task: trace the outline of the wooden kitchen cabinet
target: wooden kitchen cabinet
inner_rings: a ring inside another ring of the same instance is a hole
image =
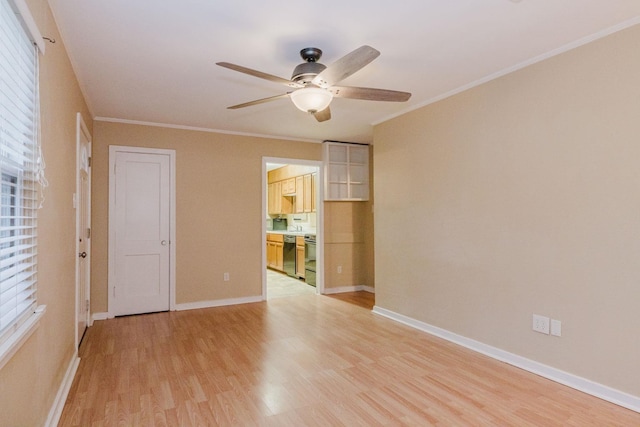
[[[312,174],[307,174],[302,177],[303,187],[304,191],[303,192],[303,203],[302,201],[303,208],[303,212],[308,213],[312,212],[312,199],[313,195],[312,186]]]
[[[306,189],[304,183],[304,176],[299,176],[295,178],[296,185],[295,183],[296,188],[295,207],[295,213],[302,213],[307,212],[305,209],[305,204]]]
[[[282,195],[285,196],[295,196],[296,194],[296,178],[290,178],[283,181],[282,182]]]
[[[296,236],[296,275],[300,278],[305,278],[305,245],[303,236]]]
[[[267,236],[266,248],[267,256],[267,267],[280,271],[284,270],[283,254],[284,240],[284,236],[280,234],[276,234],[268,233]]]
[[[273,215],[278,214],[276,207],[276,196],[275,198],[276,192],[276,183],[271,183],[273,184],[268,184],[267,200],[268,206],[268,214]]]
[[[316,205],[317,183],[317,173],[313,173],[312,175],[311,173],[311,212],[316,212],[317,210]]]
[[[287,214],[293,213],[293,202],[291,198],[283,195],[283,191],[282,189],[284,181],[280,181],[268,185],[268,212],[270,215]]]

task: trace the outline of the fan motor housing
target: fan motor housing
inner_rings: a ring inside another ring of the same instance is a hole
[[[307,84],[311,82],[315,77],[317,75],[324,70],[326,66],[320,63],[314,62],[304,62],[295,67],[292,76],[291,80],[297,83],[303,84]]]

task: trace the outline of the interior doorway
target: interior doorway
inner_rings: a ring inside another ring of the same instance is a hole
[[[321,161],[313,161],[283,158],[265,158],[262,166],[263,186],[262,211],[264,216],[262,231],[263,242],[262,265],[262,296],[263,300],[281,297],[324,293],[324,277],[323,273],[324,257],[322,248],[323,236],[323,185],[323,170]]]

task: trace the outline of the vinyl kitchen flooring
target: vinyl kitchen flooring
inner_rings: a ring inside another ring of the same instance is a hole
[[[267,299],[305,295],[312,295],[316,293],[316,288],[307,284],[303,281],[292,278],[283,273],[281,273],[268,269],[267,270]]]
[[[440,425],[445,426],[640,426],[640,414],[619,407],[371,313],[373,295],[363,292],[328,296],[304,295],[294,298],[278,298],[263,302],[197,310],[159,313],[97,321],[89,329],[80,349],[81,361],[61,418],[59,426],[348,426]]]

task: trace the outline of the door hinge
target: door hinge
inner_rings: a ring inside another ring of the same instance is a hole
[[[88,157],[88,167],[91,167],[92,163],[92,157]]]
[[[86,310],[88,313],[89,309],[89,300],[86,300]]]
[[[87,228],[87,239],[90,239],[91,237],[91,228]]]

